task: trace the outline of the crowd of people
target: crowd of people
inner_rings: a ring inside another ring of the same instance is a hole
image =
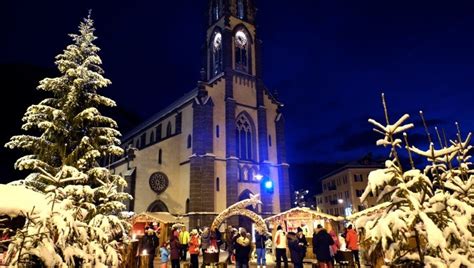
[[[158,238],[158,231],[151,226],[147,226],[140,247],[140,251],[146,250],[153,260],[158,250],[161,267],[166,268],[170,262],[172,268],[180,268],[180,262],[186,262],[189,253],[190,268],[199,268],[199,255],[212,254],[218,254],[222,250],[228,253],[226,261],[229,264],[235,263],[236,268],[248,268],[252,252],[256,253],[257,268],[266,268],[267,262],[267,254],[273,255],[272,248],[275,247],[275,260],[277,268],[288,267],[287,249],[289,250],[291,261],[295,268],[302,268],[304,259],[306,255],[308,244],[304,230],[299,226],[295,232],[285,232],[282,227],[278,226],[273,241],[270,234],[255,232],[255,243],[253,248],[251,234],[243,228],[234,228],[230,225],[223,234],[218,230],[211,230],[206,227],[202,229],[194,229],[188,232],[185,227],[173,228],[167,241],[160,242]],[[333,230],[329,232],[319,224],[314,232],[312,240],[313,250],[320,267],[333,267],[341,246],[338,235]],[[347,249],[351,251],[356,264],[360,267],[359,259],[358,236],[350,224],[343,234]],[[153,261],[149,261],[149,267],[153,268]],[[207,262],[205,257],[202,262]]]

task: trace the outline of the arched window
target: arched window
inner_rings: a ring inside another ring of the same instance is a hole
[[[247,33],[242,29],[241,29],[236,32],[235,37],[235,66],[236,70],[237,70],[249,73],[249,41]]]
[[[236,141],[237,149],[236,147],[237,155],[240,159],[246,160],[250,160],[253,158],[252,155],[252,126],[249,120],[245,114],[241,114],[236,121],[236,135],[237,143]]]
[[[189,213],[190,211],[190,200],[189,197],[186,201],[185,208],[185,213]]]
[[[217,75],[223,71],[223,58],[222,39],[222,35],[219,31],[215,31],[213,35],[211,45],[211,53],[212,59],[211,57],[212,69],[212,76],[216,76]]]
[[[268,141],[270,148],[272,145],[272,139],[270,134],[268,137]]]
[[[241,19],[245,19],[245,5],[244,0],[237,0],[237,17]]]
[[[218,139],[220,135],[219,126],[220,125],[216,125],[216,136]]]
[[[218,176],[216,179],[216,190],[217,192],[220,191],[220,180]]]
[[[191,148],[192,144],[192,139],[191,135],[188,135],[187,140],[187,148]]]
[[[162,164],[162,149],[159,149],[158,158],[158,163],[161,164]]]
[[[166,135],[168,137],[170,137],[172,135],[172,131],[171,122],[168,122],[167,126]]]
[[[168,208],[164,202],[160,200],[156,200],[148,206],[147,211],[150,212],[169,212]]]

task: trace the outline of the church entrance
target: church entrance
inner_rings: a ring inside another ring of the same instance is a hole
[[[247,217],[243,216],[239,216],[239,222],[238,226],[241,227],[246,228],[244,229],[248,232],[251,232],[252,230],[252,223],[253,223],[251,219]],[[244,190],[239,196],[239,201],[245,200],[250,198],[250,194],[254,194],[252,192],[248,190]],[[249,205],[251,206],[247,206],[246,209],[256,212],[256,211],[253,206]]]

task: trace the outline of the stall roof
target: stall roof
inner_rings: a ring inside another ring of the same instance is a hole
[[[285,216],[293,212],[298,212],[307,213],[313,216],[315,216],[335,221],[340,221],[344,220],[344,217],[335,216],[316,211],[309,208],[304,208],[296,207],[298,208],[293,208],[270,217],[266,218],[265,221],[270,221],[282,216]]]
[[[153,222],[153,221],[167,224],[170,223],[174,223],[181,222],[180,219],[167,212],[142,212],[132,217],[131,220],[133,223],[140,222]]]
[[[375,213],[377,213],[381,210],[385,209],[386,208],[392,203],[390,202],[385,202],[375,206],[365,209],[359,212],[357,212],[347,217],[347,220],[352,221],[357,219],[363,216],[369,216]]]

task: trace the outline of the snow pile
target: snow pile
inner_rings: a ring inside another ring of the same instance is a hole
[[[1,199],[16,196],[22,200],[10,207],[1,201],[0,209],[9,214],[29,212],[33,205],[41,211],[41,218],[34,213],[27,215],[25,226],[13,237],[6,256],[8,264],[12,266],[79,267],[91,267],[118,266],[121,258],[119,251],[119,240],[129,227],[127,222],[119,216],[125,208],[123,201],[131,197],[122,191],[126,186],[125,178],[112,174],[107,168],[101,167],[99,163],[110,162],[113,156],[119,156],[124,152],[120,147],[120,134],[115,121],[101,114],[98,108],[102,106],[114,107],[115,102],[98,94],[96,91],[112,83],[104,77],[100,58],[97,54],[100,49],[92,43],[95,40],[93,22],[89,15],[79,26],[79,34],[71,34],[73,41],[56,59],[56,64],[62,76],[42,79],[38,88],[51,94],[52,96],[28,108],[24,116],[22,129],[34,134],[13,136],[5,147],[21,149],[29,154],[18,159],[14,166],[19,169],[31,170],[30,175],[24,180],[3,190],[13,189],[11,193]],[[25,187],[31,188],[38,192],[27,192]]]
[[[369,254],[372,261],[383,257],[386,265],[406,264],[433,267],[472,267],[474,262],[474,172],[471,168],[469,151],[473,148],[470,146],[471,132],[463,140],[458,126],[456,139],[443,141],[436,128],[439,143],[437,147],[428,134],[429,147],[425,151],[409,145],[408,135],[403,133],[403,142],[397,135],[411,128],[414,124],[404,124],[410,116],[404,114],[394,125],[390,124],[384,97],[383,99],[386,122],[385,126],[372,119],[368,121],[376,126],[375,131],[382,134],[383,138],[377,141],[377,145],[381,145],[390,148],[390,159],[386,161],[385,168],[370,173],[367,187],[361,197],[362,203],[371,192],[377,196],[379,204],[391,204],[382,206],[376,213],[362,214],[355,222],[357,227],[364,229],[365,234],[363,244],[367,245]],[[399,151],[403,146],[407,150],[411,166],[410,170],[405,170],[400,160]],[[412,153],[426,158],[429,164],[421,169],[416,168],[412,159]],[[427,134],[429,133],[423,117]]]
[[[44,217],[47,212],[50,208],[47,203],[45,199],[45,195],[39,192],[34,191],[23,186],[19,186],[7,185],[0,184],[0,215],[6,215],[10,217],[24,216],[27,214],[41,215],[39,216]]]

